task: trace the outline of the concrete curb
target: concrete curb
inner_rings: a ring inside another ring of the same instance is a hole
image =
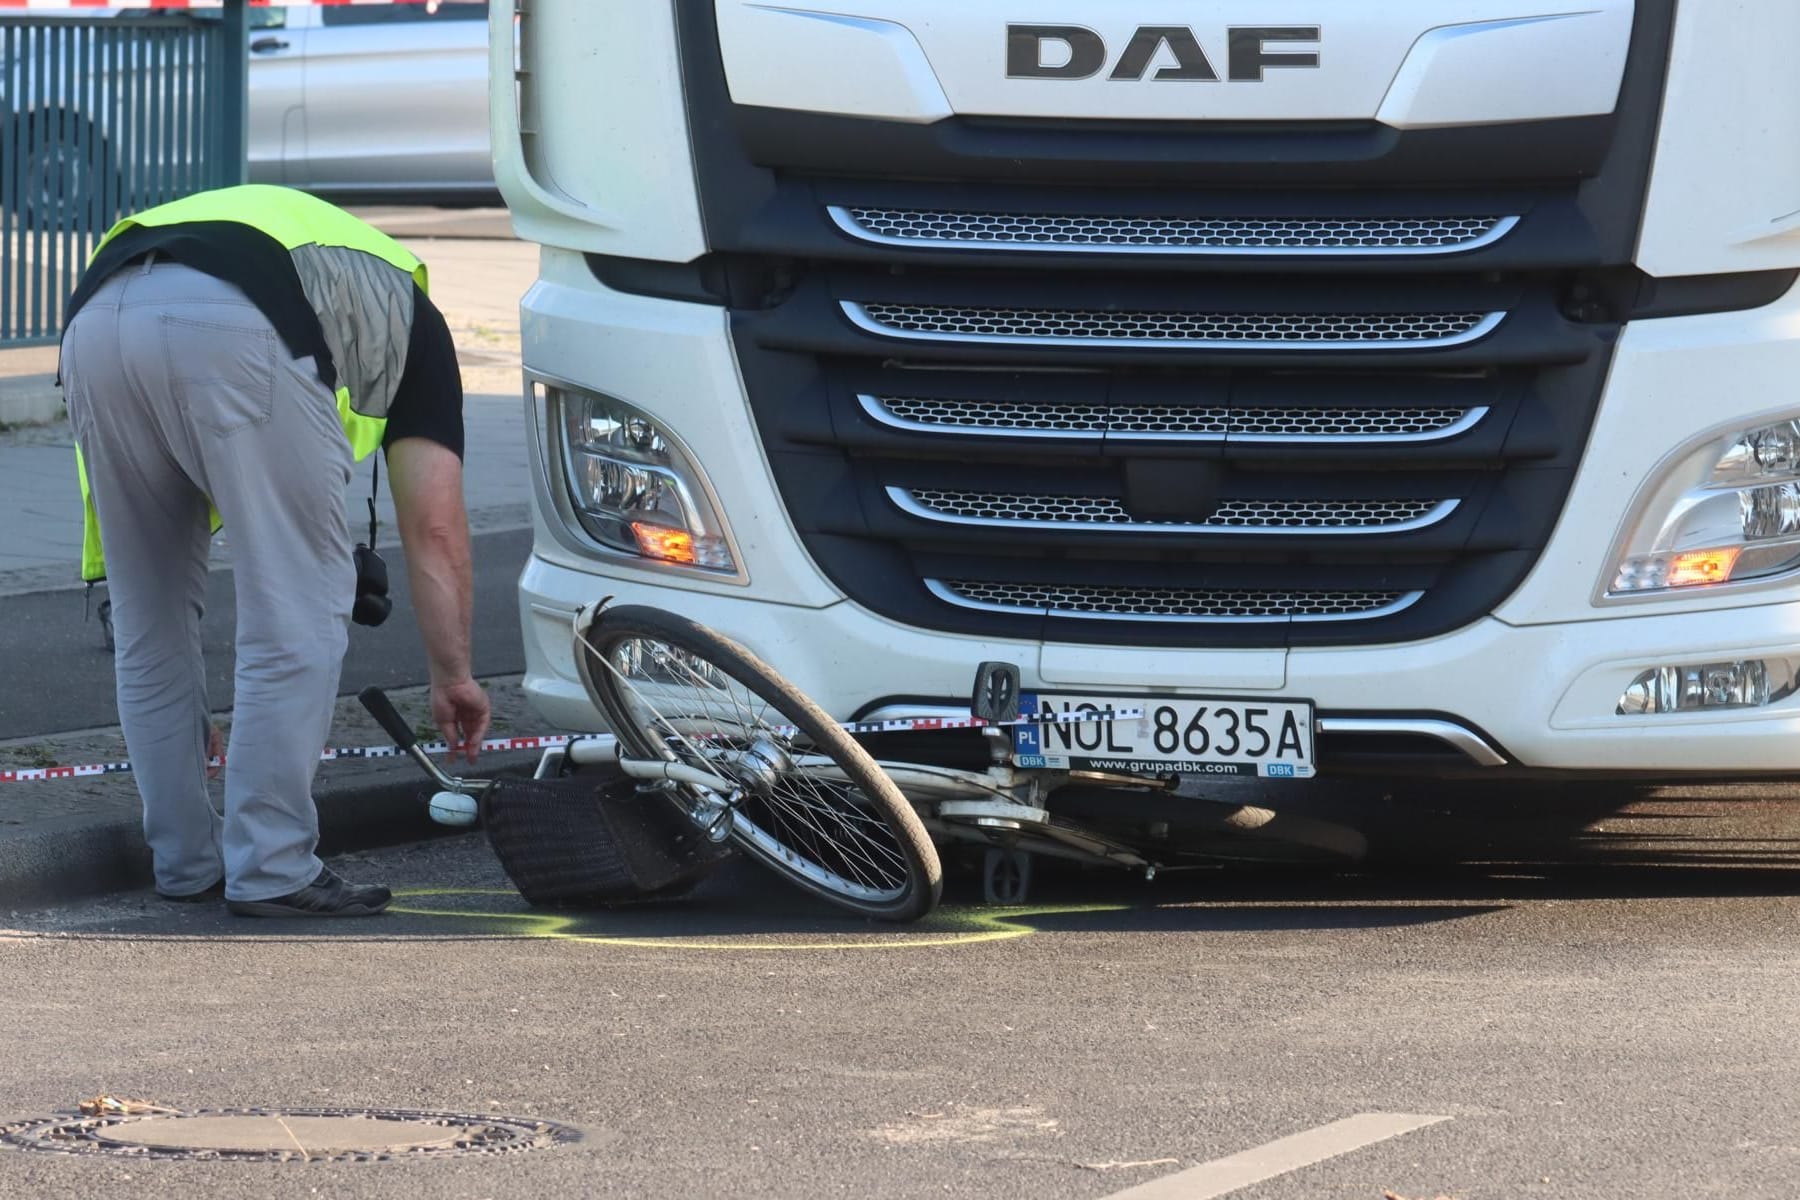
[[[11,910],[39,908],[152,886],[150,855],[136,819],[114,818],[98,821],[67,821],[0,841],[0,908]],[[327,780],[322,776],[315,786],[321,829],[320,854],[333,855],[459,834],[431,822],[425,806],[434,788],[409,761],[373,765],[349,779]],[[473,772],[470,777],[529,776],[534,763]]]
[[[34,376],[21,378],[0,378],[0,428],[53,424],[64,419],[66,412],[62,391],[55,385],[53,376]]]

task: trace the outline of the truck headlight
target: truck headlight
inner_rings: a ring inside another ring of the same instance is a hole
[[[701,472],[671,434],[646,415],[615,398],[550,387],[551,419],[559,433],[564,481],[575,515],[588,534],[609,548],[661,562],[717,571],[737,569],[722,524],[710,500]]]
[[[1708,441],[1667,469],[1629,527],[1606,594],[1613,597],[1766,578],[1800,568],[1800,419],[1790,419],[1736,431]]]

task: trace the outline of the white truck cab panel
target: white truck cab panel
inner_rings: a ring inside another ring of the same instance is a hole
[[[752,0],[720,0],[719,32],[732,98],[736,103],[923,123],[952,115],[1224,121],[1377,119],[1400,128],[1535,119],[1611,112],[1616,100],[1633,22],[1632,0],[1559,5],[1523,0],[1397,0],[1347,13],[1304,0],[1237,0],[1196,8],[1173,0],[1101,6],[1064,0],[1000,14],[953,0],[926,0],[901,7],[877,2],[765,4]],[[1514,86],[1522,69],[1533,77],[1533,87]]]
[[[525,0],[517,87],[494,92],[497,168],[521,234],[546,244],[543,281],[525,301],[525,360],[537,433],[538,549],[520,584],[532,696],[553,720],[593,726],[566,647],[569,613],[602,594],[676,609],[745,641],[837,716],[964,705],[976,661],[1012,661],[1028,689],[1128,696],[1240,694],[1315,705],[1322,770],[1354,767],[1379,745],[1383,770],[1754,773],[1800,769],[1800,654],[1791,654],[1800,576],[1800,157],[1790,149],[1800,98],[1785,52],[1800,40],[1800,8],[1767,0],[1722,7],[1662,0],[1406,0],[1355,6],[1306,0],[1111,3],[1049,0],[1007,11],[949,0],[667,0],[638,4]],[[649,494],[709,557],[666,562],[625,533]],[[652,430],[622,451],[619,429]]]

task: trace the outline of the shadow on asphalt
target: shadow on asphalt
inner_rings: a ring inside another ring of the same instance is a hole
[[[255,921],[230,917],[222,908],[195,909],[146,900],[129,914],[112,911],[38,930],[15,920],[19,932],[113,939],[362,942],[548,940],[672,949],[748,950],[877,949],[1003,941],[1033,935],[1100,935],[1257,934],[1418,928],[1463,920],[1534,902],[1785,896],[1800,893],[1800,852],[1780,866],[1720,868],[1655,858],[1629,862],[1519,862],[1447,865],[1427,870],[1348,872],[1226,867],[1168,873],[1151,882],[1120,872],[1088,871],[1051,864],[1039,873],[1028,904],[1007,907],[979,905],[979,879],[960,872],[949,879],[944,904],[926,920],[910,925],[875,923],[840,914],[739,859],[684,899],[586,911],[532,908],[497,874],[453,887],[399,886],[393,911],[380,921]]]
[[[1708,895],[1788,895],[1800,890],[1800,814],[1790,785],[1777,783],[1648,787],[1616,782],[1535,782],[1462,780],[1384,786],[1345,780],[1306,790],[1263,784],[1239,799],[1354,826],[1367,837],[1372,853],[1359,871],[1330,885],[1337,894],[1369,892],[1395,899],[1433,896],[1537,898],[1642,898]]]
[[[104,902],[90,911],[49,912],[31,934],[254,940],[552,939],[678,948],[871,948],[998,941],[1040,932],[1060,935],[1099,934],[1255,933],[1419,927],[1457,921],[1536,902],[1775,897],[1800,895],[1800,826],[1779,789],[1552,787],[1522,795],[1457,785],[1434,793],[1360,795],[1352,788],[1282,793],[1306,799],[1300,811],[1353,824],[1368,834],[1373,851],[1368,861],[1348,868],[1217,865],[1164,870],[1152,882],[1130,872],[1037,859],[1028,904],[1011,908],[981,905],[980,852],[947,850],[944,904],[929,919],[908,927],[869,922],[844,915],[738,858],[683,899],[595,911],[532,909],[509,885],[483,839],[476,835],[354,857],[353,875],[387,880],[398,894],[393,914],[380,922],[252,921],[138,897]]]

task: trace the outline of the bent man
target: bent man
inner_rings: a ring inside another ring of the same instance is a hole
[[[175,901],[224,895],[231,912],[257,916],[363,916],[383,912],[392,897],[385,887],[345,883],[317,859],[318,815],[310,790],[333,713],[357,580],[345,496],[355,462],[384,448],[417,616],[429,657],[432,714],[444,736],[473,762],[490,719],[486,695],[470,675],[471,559],[462,491],[462,390],[447,324],[426,296],[426,267],[395,241],[332,205],[291,189],[251,185],[203,193],[124,219],[104,237],[70,302],[60,366],[88,497],[83,578],[108,580],[115,632],[118,709],[140,792],[158,893]],[[212,516],[228,529],[237,601],[235,705],[222,816],[206,795],[210,726],[200,634]]]

